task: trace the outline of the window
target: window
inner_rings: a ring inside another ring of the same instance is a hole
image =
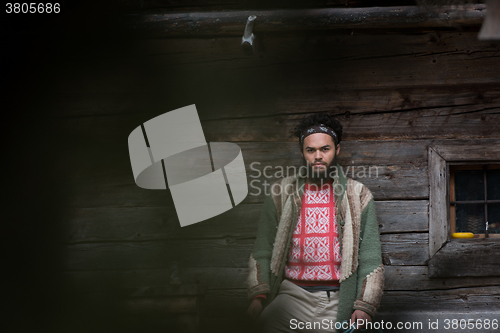
[[[499,172],[497,167],[500,163],[500,140],[496,139],[476,140],[480,143],[457,143],[453,145],[433,145],[428,148],[429,198],[429,258],[428,265],[430,277],[479,276],[500,276],[500,238],[497,237],[500,214],[499,187]],[[468,239],[451,239],[451,232],[457,230],[461,231],[465,229],[473,230],[476,238]],[[486,221],[488,221],[488,233],[486,233]]]
[[[493,238],[500,237],[500,165],[496,164],[484,165],[456,165],[450,164],[449,194],[450,208],[450,225],[451,233],[470,233],[474,234],[474,238]]]

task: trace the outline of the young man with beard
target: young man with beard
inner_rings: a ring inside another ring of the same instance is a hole
[[[382,264],[379,234],[372,194],[363,184],[346,177],[336,162],[336,158],[340,151],[342,126],[334,117],[323,115],[313,115],[303,119],[294,133],[299,139],[301,153],[307,165],[307,172],[285,178],[274,183],[263,207],[254,248],[249,261],[248,293],[251,303],[247,312],[258,320],[265,332],[332,332],[345,330],[353,323],[358,323],[358,329],[371,320],[380,302],[383,289],[384,268]]]

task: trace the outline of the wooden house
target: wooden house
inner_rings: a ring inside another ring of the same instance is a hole
[[[65,14],[35,18],[42,28],[20,15],[3,23],[5,99],[6,110],[4,152],[6,190],[5,254],[11,278],[5,286],[13,332],[40,327],[55,332],[253,332],[245,311],[248,305],[245,283],[248,259],[255,238],[257,222],[265,195],[264,182],[279,179],[281,168],[303,164],[293,132],[299,118],[314,113],[334,113],[345,127],[340,162],[349,176],[366,183],[375,197],[386,273],[385,292],[376,320],[392,323],[394,331],[437,332],[497,332],[500,318],[500,207],[498,167],[500,160],[500,41],[477,39],[488,8],[484,2],[472,1],[436,6],[410,1],[319,0],[307,1],[126,0],[103,2],[62,3]],[[207,142],[232,142],[241,147],[250,188],[247,198],[233,209],[202,222],[181,228],[169,190],[144,190],[135,184],[126,140],[133,129],[156,116],[195,103]],[[254,14],[254,45],[241,45],[247,19]],[[473,239],[451,239],[452,231],[473,231]]]

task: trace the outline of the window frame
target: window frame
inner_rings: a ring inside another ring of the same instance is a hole
[[[448,169],[450,175],[448,179],[449,193],[448,197],[449,207],[448,205],[449,213],[450,236],[454,232],[456,232],[456,223],[455,219],[456,205],[461,203],[462,201],[466,202],[468,200],[457,200],[453,191],[455,189],[454,174],[457,170],[479,170],[483,171],[484,180],[485,198],[484,200],[476,200],[483,202],[477,204],[484,204],[485,208],[485,223],[488,219],[488,210],[487,205],[498,203],[500,203],[500,200],[492,200],[487,198],[487,193],[486,170],[500,169],[500,161],[496,162],[492,163],[474,162],[476,163],[468,162],[447,162]],[[500,238],[500,234],[491,234],[486,231],[482,233],[473,233],[475,238]]]
[[[448,145],[430,145],[428,149],[429,195],[429,258],[428,265],[430,277],[479,276],[500,276],[500,256],[491,256],[491,254],[500,252],[500,238],[451,239],[450,228],[450,208],[449,195],[450,163],[471,162],[469,163],[495,164],[500,161],[500,143],[498,139],[492,142]]]

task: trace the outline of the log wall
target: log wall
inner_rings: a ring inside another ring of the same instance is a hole
[[[477,41],[477,31],[396,31],[381,34],[321,32],[261,35],[265,52],[260,56],[245,56],[240,48],[241,37],[153,39],[90,42],[68,41],[59,51],[46,76],[28,84],[43,91],[28,101],[21,101],[26,108],[36,109],[44,129],[58,144],[51,165],[60,182],[59,263],[64,308],[59,327],[72,326],[83,313],[92,319],[82,326],[94,329],[126,329],[131,319],[123,318],[117,304],[138,287],[169,285],[175,272],[185,284],[199,284],[205,288],[202,324],[203,332],[249,331],[244,314],[247,304],[245,285],[247,261],[252,247],[264,194],[258,192],[262,185],[250,189],[251,194],[236,208],[204,222],[180,228],[169,191],[144,190],[135,185],[128,155],[127,136],[138,125],[162,113],[191,104],[196,104],[207,141],[235,141],[242,149],[249,181],[272,181],[277,170],[288,165],[301,165],[300,153],[291,132],[298,119],[312,113],[332,112],[344,124],[345,132],[340,159],[350,176],[365,183],[374,193],[379,221],[386,274],[385,292],[379,318],[391,321],[422,321],[428,333],[428,320],[500,317],[500,288],[496,277],[429,278],[427,269],[429,182],[427,166],[427,147],[436,144],[500,143],[500,44]],[[261,173],[266,165],[273,177],[266,179]],[[375,167],[377,174],[362,174],[370,167]]]

